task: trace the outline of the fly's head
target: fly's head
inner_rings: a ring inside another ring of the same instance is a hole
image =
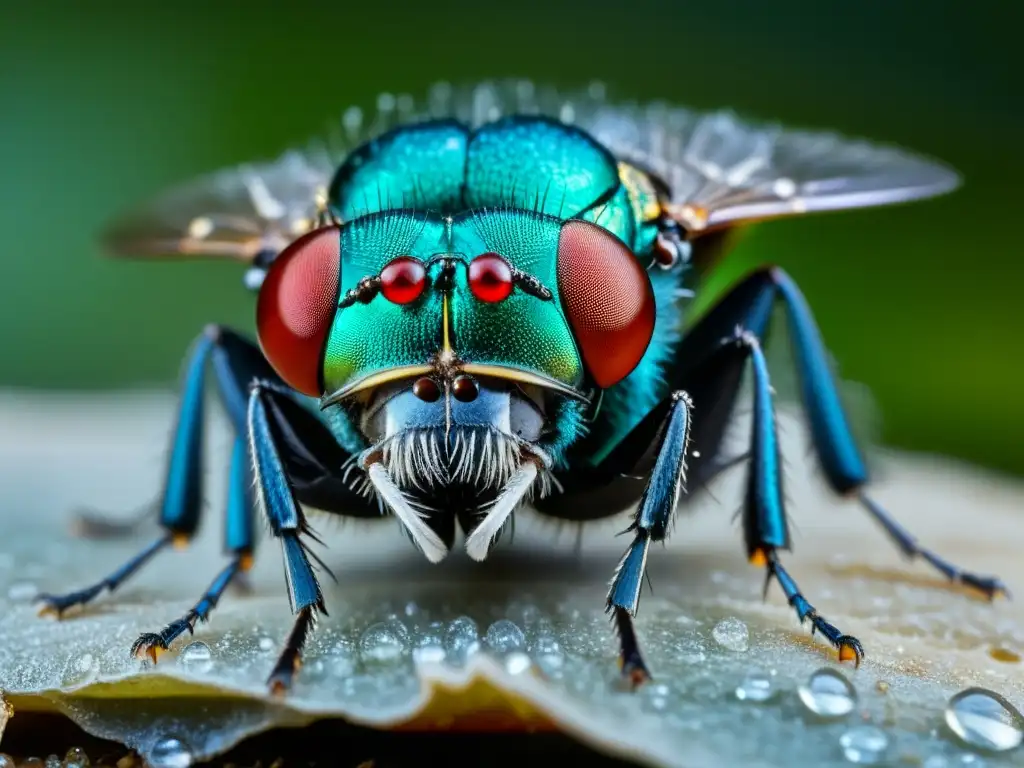
[[[444,557],[454,540],[456,522],[466,532],[469,555],[482,559],[518,504],[547,491],[568,446],[582,434],[588,405],[595,393],[624,379],[641,360],[654,330],[654,300],[647,274],[624,243],[598,225],[519,210],[493,210],[443,217],[412,211],[388,211],[317,230],[290,245],[272,265],[259,295],[257,323],[262,350],[281,377],[299,392],[319,399],[344,444],[354,452],[366,486],[393,510],[431,560]]]

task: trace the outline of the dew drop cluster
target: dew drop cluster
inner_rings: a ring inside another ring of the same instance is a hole
[[[926,768],[985,768],[986,762],[982,755],[1014,751],[1024,743],[1024,716],[1005,697],[983,688],[969,688],[951,697],[945,711],[945,723],[958,745],[972,751],[938,752],[921,756],[919,762]],[[860,765],[885,764],[892,755],[892,737],[880,726],[867,722],[856,724],[851,715],[858,708],[859,697],[855,688],[841,671],[826,667],[816,671],[796,688],[797,696],[809,721],[823,723],[847,721],[852,724],[839,736],[838,745],[847,762]],[[735,699],[750,704],[762,704],[777,700],[779,690],[772,674],[752,669],[734,689]],[[667,711],[671,704],[670,687],[664,684],[650,685],[642,700],[642,708],[649,712]],[[889,692],[889,683],[875,685],[876,693],[883,695]]]
[[[520,604],[501,613],[433,614],[411,603],[393,610],[377,607],[372,615],[354,616],[344,629],[314,636],[295,690],[330,682],[331,695],[362,708],[405,707],[421,693],[417,669],[440,665],[458,670],[484,654],[509,676],[532,675],[579,698],[621,708],[621,717],[657,718],[660,727],[697,734],[718,733],[723,740],[748,731],[758,720],[791,730],[776,733],[767,749],[783,750],[775,756],[784,761],[795,744],[807,749],[808,734],[836,760],[855,765],[890,765],[913,752],[914,764],[929,768],[985,768],[997,756],[1018,750],[1024,743],[1024,718],[1011,702],[996,693],[976,687],[959,692],[948,701],[944,715],[929,710],[934,731],[930,741],[921,737],[911,749],[898,725],[886,713],[900,701],[904,689],[884,679],[853,687],[853,673],[840,666],[825,666],[796,681],[783,663],[777,668],[744,667],[749,659],[764,658],[761,638],[752,639],[748,625],[734,616],[715,621],[664,619],[641,632],[647,648],[661,649],[647,656],[655,676],[632,695],[625,695],[615,665],[617,646],[604,618],[576,613],[557,622],[537,608]],[[216,641],[194,639],[171,651],[178,666],[190,675],[218,675],[230,670],[238,655],[237,636]],[[186,768],[198,761],[184,731],[150,742],[145,759],[153,768]],[[75,689],[96,681],[109,662],[99,652],[78,652],[64,660],[61,683]],[[262,672],[281,642],[254,626],[243,644],[254,654]],[[83,768],[90,764],[82,753],[28,764],[40,768]],[[5,762],[0,755],[0,768],[18,768]]]

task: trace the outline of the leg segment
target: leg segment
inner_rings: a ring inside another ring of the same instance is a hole
[[[769,577],[778,580],[801,621],[807,619],[839,650],[840,658],[858,661],[863,653],[859,641],[842,633],[816,613],[778,560],[777,550],[789,549],[790,541],[785,511],[779,446],[766,362],[756,337],[750,332],[736,329],[732,335],[717,342],[711,351],[701,356],[701,366],[690,369],[688,378],[677,383],[684,384],[686,392],[701,392],[702,400],[696,401],[693,435],[724,430],[728,413],[738,394],[744,371],[752,366],[754,378],[754,418],[749,452],[750,470],[742,515],[748,554],[752,561],[767,566]],[[678,393],[653,411],[607,459],[620,472],[631,466],[645,471],[652,441],[658,445],[649,481],[632,527],[635,539],[618,567],[607,602],[620,636],[624,675],[635,685],[648,677],[637,644],[630,617],[636,613],[650,542],[664,539],[675,505],[672,490],[678,492],[685,471],[686,445],[690,440],[690,410],[688,398]],[[660,415],[661,428],[653,426]],[[660,431],[660,441],[653,440]]]
[[[780,452],[767,365],[758,341],[751,332],[739,332],[732,344],[740,348],[749,360],[753,370],[753,415],[748,482],[742,516],[746,544],[750,561],[767,567],[766,592],[772,578],[778,581],[801,623],[809,619],[812,623],[812,633],[819,630],[838,651],[840,661],[849,659],[859,665],[863,652],[860,640],[844,634],[833,625],[821,617],[801,593],[798,587],[778,560],[777,549],[789,549],[789,536],[784,506]]]
[[[91,587],[67,594],[41,596],[44,611],[60,615],[69,608],[87,603],[104,591],[115,589],[154,555],[170,544],[185,545],[198,529],[203,496],[202,477],[203,428],[205,420],[204,397],[207,364],[213,358],[216,382],[236,432],[244,427],[245,384],[256,375],[273,374],[259,350],[250,342],[226,328],[211,326],[205,330],[194,345],[187,364],[177,420],[160,508],[160,523],[167,533],[115,572]],[[246,551],[251,551],[251,523],[250,533]],[[241,516],[241,509],[234,514]]]
[[[254,538],[250,475],[244,439],[236,438],[232,456],[225,523],[225,545],[231,558],[227,566],[220,572],[200,599],[184,616],[170,623],[160,633],[146,633],[140,636],[132,646],[131,653],[138,658],[149,658],[156,663],[160,654],[168,649],[171,643],[185,632],[193,633],[196,623],[207,621],[209,614],[233,580],[251,566]]]
[[[672,382],[674,387],[686,387],[700,408],[702,417],[695,425],[694,439],[703,456],[692,462],[691,476],[700,479],[704,474],[702,464],[718,452],[724,425],[712,424],[713,429],[707,429],[703,399],[691,384],[693,369],[717,340],[727,335],[737,326],[749,329],[759,340],[767,337],[774,307],[780,300],[786,312],[799,376],[802,402],[807,413],[813,445],[829,484],[836,493],[854,496],[909,559],[920,557],[951,580],[976,589],[990,599],[1007,590],[999,579],[966,572],[918,544],[915,538],[861,490],[869,483],[869,473],[842,406],[825,347],[807,302],[792,279],[780,268],[766,267],[753,273],[735,287],[683,338],[678,357],[687,367],[678,371]]]
[[[307,536],[313,540],[318,541],[310,529],[286,474],[281,448],[285,442],[283,435],[290,425],[283,415],[282,403],[287,397],[271,385],[260,382],[253,384],[249,400],[248,417],[249,450],[254,463],[257,491],[273,535],[281,541],[291,607],[297,615],[295,624],[268,681],[272,691],[282,692],[288,689],[301,661],[301,651],[309,631],[314,625],[317,611],[326,614],[321,590],[310,559],[323,566],[322,562],[310,552],[302,537]]]
[[[255,471],[255,484],[260,503],[273,535],[281,541],[284,558],[290,604],[297,618],[267,682],[273,693],[283,693],[288,689],[301,662],[301,652],[318,613],[327,614],[314,567],[331,573],[320,558],[309,550],[306,539],[321,543],[309,526],[299,502],[309,503],[324,511],[366,518],[379,517],[381,513],[375,499],[362,494],[345,481],[343,468],[349,457],[322,422],[296,402],[291,391],[273,382],[257,381],[251,387],[247,416],[249,451]]]
[[[104,591],[112,591],[137,571],[155,555],[173,542],[173,533],[166,533],[153,542],[107,577],[88,587],[61,595],[41,594],[38,599],[42,604],[40,614],[53,614],[59,618],[67,610],[75,606],[83,605],[91,601]]]
[[[358,495],[338,480],[339,469],[348,457],[319,420],[294,400],[294,394],[275,379],[264,378],[261,391],[268,391],[269,420],[260,421],[271,425],[287,458],[282,464],[284,474],[304,502],[316,504],[320,509],[358,515],[379,514],[379,510],[364,497]],[[254,483],[247,439],[238,436],[233,449],[225,521],[225,547],[231,559],[192,609],[157,633],[144,633],[132,647],[135,657],[156,659],[176,639],[187,631],[191,634],[197,622],[204,622],[230,584],[251,566],[255,536],[253,516],[254,502],[251,491]],[[269,369],[256,349],[237,337],[236,353],[215,359],[215,373],[220,381],[227,379],[230,385],[221,387],[232,421],[241,420],[236,426],[239,435],[248,434],[252,426],[248,404],[244,405],[242,399],[254,372],[264,368]]]
[[[801,623],[808,619],[812,622],[812,634],[819,631],[838,652],[839,661],[851,660],[858,666],[864,655],[863,646],[857,638],[844,634],[833,625],[818,615],[816,610],[802,595],[796,582],[792,579],[779,561],[774,550],[769,550],[767,557],[768,580],[766,582],[766,589],[771,578],[775,578],[783,590],[790,605],[794,608]]]
[[[639,651],[631,619],[637,612],[651,541],[664,541],[685,478],[686,456],[689,441],[691,401],[683,391],[671,395],[667,418],[664,422],[660,444],[654,466],[633,521],[628,530],[634,532],[634,539],[616,570],[607,599],[606,609],[613,614],[620,641],[620,662],[624,677],[635,687],[650,677]]]
[[[197,529],[201,507],[201,474],[199,470],[202,445],[203,399],[206,365],[215,342],[210,334],[204,333],[197,341],[191,353],[187,366],[161,508],[161,523],[167,533],[115,572],[91,587],[61,595],[42,595],[43,611],[59,616],[69,608],[88,603],[105,590],[114,590],[154,555],[171,543],[188,541]]]

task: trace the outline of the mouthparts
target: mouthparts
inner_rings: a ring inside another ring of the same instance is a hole
[[[385,438],[360,456],[359,463],[365,471],[370,488],[400,521],[414,543],[432,563],[441,562],[449,553],[451,545],[438,534],[438,530],[454,530],[454,519],[458,520],[466,535],[466,551],[474,560],[483,561],[518,507],[550,492],[553,481],[550,457],[536,445],[491,426],[456,426],[450,429],[439,427],[409,428]]]

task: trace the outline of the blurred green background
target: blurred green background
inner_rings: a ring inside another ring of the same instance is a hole
[[[767,259],[782,264],[803,285],[845,378],[869,385],[882,411],[884,441],[895,446],[950,454],[1024,475],[1024,308],[1024,257],[1020,241],[1024,122],[1019,61],[1020,12],[1007,0],[814,2],[604,2],[582,3],[227,3],[3,2],[0,25],[0,227],[5,239],[0,304],[0,387],[81,389],[173,384],[185,347],[205,322],[215,321],[250,328],[254,304],[241,287],[242,268],[228,264],[111,262],[100,258],[93,239],[105,220],[168,184],[226,164],[267,157],[317,134],[350,103],[370,104],[378,91],[421,93],[433,80],[517,76],[574,86],[599,78],[625,99],[660,98],[704,108],[732,106],[744,114],[883,139],[943,158],[963,172],[967,185],[953,196],[904,207],[818,216],[763,225],[744,239],[723,279]]]

